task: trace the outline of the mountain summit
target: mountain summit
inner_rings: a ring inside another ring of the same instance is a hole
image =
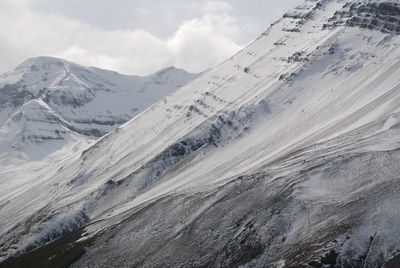
[[[295,267],[398,267],[400,222],[399,204],[400,114],[400,7],[397,1],[308,0],[275,23],[254,42],[234,56],[168,96],[87,148],[36,172],[26,174],[23,179],[4,184],[0,191],[0,226],[4,227],[0,235],[0,250],[4,265],[17,265],[35,258],[39,264],[63,263],[72,267]]]

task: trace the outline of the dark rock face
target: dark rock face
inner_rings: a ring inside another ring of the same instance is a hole
[[[78,108],[83,106],[93,100],[94,96],[90,94],[82,94],[78,97],[75,96],[71,93],[67,91],[63,90],[53,90],[55,91],[46,92],[46,93],[43,98],[43,99],[47,104],[54,105],[69,106],[73,108]]]
[[[19,89],[21,88],[17,85],[5,85],[4,87],[0,89],[0,91],[2,95],[0,99],[0,108],[3,108],[11,104],[13,108],[18,107],[25,103],[26,102],[35,98],[34,93],[33,95],[30,91],[23,89],[25,88]]]
[[[332,28],[341,25],[353,27],[367,28],[373,30],[377,30],[386,33],[391,33],[400,34],[400,4],[396,3],[384,2],[379,3],[373,2],[364,3],[358,2],[359,3],[346,4],[342,10],[335,12],[334,16],[330,18],[329,23],[324,25],[324,29]]]
[[[384,265],[383,268],[395,268],[400,267],[400,255],[396,255],[398,256],[395,256]]]

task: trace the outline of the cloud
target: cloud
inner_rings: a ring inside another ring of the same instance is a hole
[[[200,9],[202,12],[207,14],[212,13],[229,12],[233,10],[234,9],[232,5],[226,2],[222,1],[206,1],[205,3],[201,5]]]
[[[163,39],[143,30],[109,30],[99,29],[84,23],[52,14],[38,14],[29,9],[26,1],[2,0],[0,4],[0,51],[1,55],[0,70],[2,72],[32,56],[46,55],[60,57],[85,65],[96,66],[130,74],[146,74],[154,72],[164,67],[172,65],[194,72],[199,72],[214,65],[227,58],[240,49],[242,45],[235,42],[235,36],[239,36],[241,30],[236,19],[227,13],[233,7],[222,1],[207,1],[203,6],[204,14],[190,20],[183,21],[176,31],[168,37]]]
[[[144,75],[172,65],[194,72],[199,72],[218,64],[232,55],[263,32],[273,20],[277,19],[286,9],[293,7],[303,0],[270,0],[266,1],[254,0],[200,0],[196,1],[178,0],[112,0],[0,0],[0,74],[8,70],[30,57],[43,55],[59,57],[85,65],[115,70],[123,73]]]
[[[219,16],[215,15],[204,15],[203,17],[184,22],[173,36],[168,42],[168,46],[173,53],[174,61],[176,65],[185,67],[190,70],[199,70],[210,67],[226,59],[242,48],[240,45],[234,42],[235,36],[240,34],[240,30],[236,24],[236,20],[228,15]]]

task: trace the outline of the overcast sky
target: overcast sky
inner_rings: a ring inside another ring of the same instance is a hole
[[[85,65],[109,69],[128,74],[145,75],[171,65],[193,72],[199,72],[215,65],[232,55],[267,29],[271,23],[280,17],[283,13],[299,4],[303,0],[126,0],[0,0],[0,73],[10,70],[29,57],[44,55],[59,57]]]

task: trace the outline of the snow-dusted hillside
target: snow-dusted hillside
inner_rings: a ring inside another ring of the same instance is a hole
[[[109,133],[90,147],[50,166],[44,166],[16,181],[1,182],[0,197],[0,248],[3,259],[43,245],[74,230],[84,228],[83,237],[69,248],[75,249],[83,241],[91,241],[85,253],[71,267],[380,267],[395,267],[399,252],[400,214],[399,204],[400,144],[400,37],[395,29],[399,24],[398,1],[309,0],[293,11],[288,13],[253,43],[231,58],[157,103],[121,127]],[[361,19],[367,27],[355,22]],[[9,174],[19,173],[10,169]]]
[[[46,57],[31,58],[23,63],[14,70],[0,76],[0,154],[3,160],[14,159],[16,155],[29,160],[37,160],[68,145],[84,140],[98,138],[131,119],[154,103],[195,77],[196,75],[171,67],[158,72],[148,77],[128,76],[114,72],[91,67],[84,67],[61,59]]]

